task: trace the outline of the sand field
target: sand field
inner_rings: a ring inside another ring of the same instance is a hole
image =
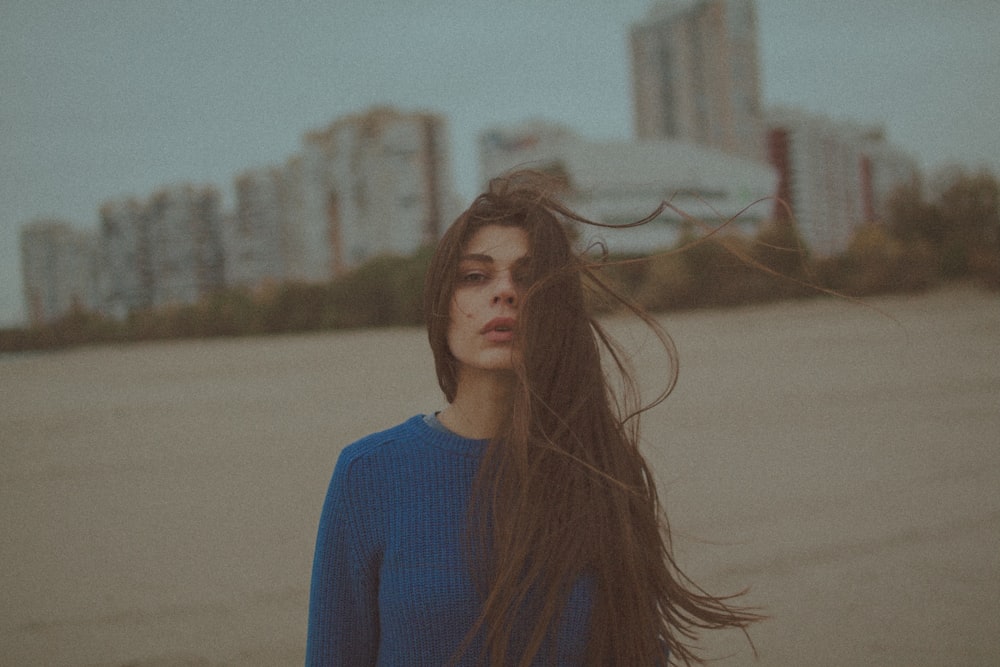
[[[772,617],[751,630],[760,665],[1000,665],[1000,297],[956,286],[920,296],[878,298],[861,305],[843,300],[820,299],[739,309],[673,314],[662,318],[681,352],[681,379],[672,397],[643,420],[648,455],[654,463],[674,530],[678,560],[693,578],[715,594],[751,587],[746,599]],[[0,666],[284,666],[302,663],[312,549],[321,502],[339,449],[363,434],[442,407],[423,331],[396,329],[233,340],[168,342],[0,357]],[[635,353],[645,386],[654,389],[665,367],[649,336],[627,321],[608,322]],[[739,632],[707,636],[703,651],[723,665],[756,664]]]

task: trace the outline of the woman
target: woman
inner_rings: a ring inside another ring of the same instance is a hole
[[[436,415],[414,417],[399,426],[365,438],[345,449],[336,467],[321,518],[312,580],[307,657],[308,665],[663,665],[668,656],[684,663],[698,660],[688,645],[702,628],[744,627],[758,617],[699,590],[678,571],[671,557],[669,533],[650,471],[637,446],[639,406],[635,386],[621,354],[588,311],[586,287],[609,293],[591,266],[574,252],[564,221],[591,224],[551,197],[552,184],[536,173],[518,172],[492,182],[444,235],[432,260],[425,289],[425,313],[438,379],[449,405]],[[649,317],[634,309],[658,334],[673,360],[671,341]],[[611,368],[602,367],[602,349]]]

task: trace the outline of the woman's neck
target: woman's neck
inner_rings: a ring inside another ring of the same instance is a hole
[[[505,373],[485,373],[472,375],[464,374],[459,381],[455,399],[437,416],[444,426],[456,434],[472,439],[488,439],[496,436],[508,409],[513,376]]]

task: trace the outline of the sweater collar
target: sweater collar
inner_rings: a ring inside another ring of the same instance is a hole
[[[468,455],[479,455],[488,444],[489,439],[472,439],[463,437],[449,430],[440,423],[435,414],[415,416],[412,421],[414,426],[419,432],[421,438],[432,445],[458,453]]]

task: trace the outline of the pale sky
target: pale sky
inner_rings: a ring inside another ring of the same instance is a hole
[[[483,128],[537,118],[562,122],[591,139],[629,139],[632,127],[627,36],[629,26],[647,13],[652,0],[370,0],[241,2],[236,0],[0,0],[0,325],[17,324],[24,316],[18,243],[19,227],[35,217],[59,217],[81,228],[96,228],[100,202],[123,196],[145,197],[161,186],[187,182],[216,184],[230,203],[233,177],[247,168],[280,164],[298,150],[302,135],[341,116],[382,104],[441,113],[448,119],[456,190],[467,200],[478,184],[474,138]],[[1000,176],[1000,0],[757,0],[764,104],[798,107],[840,119],[884,125],[891,141],[911,153],[928,173],[947,165],[986,166]]]

